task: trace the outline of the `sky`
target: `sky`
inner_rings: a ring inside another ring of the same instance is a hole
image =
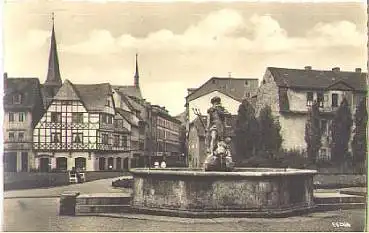
[[[186,2],[156,1],[136,2],[101,0],[78,1],[74,0],[8,0],[4,3],[3,46],[4,69],[10,77],[38,77],[43,84],[46,76],[52,24],[51,15],[55,12],[55,26],[62,80],[68,79],[73,83],[101,83],[108,82],[114,85],[132,85],[135,68],[135,54],[138,53],[141,90],[144,98],[153,104],[165,106],[173,116],[184,111],[184,106],[188,88],[198,87],[212,77],[256,78],[261,79],[267,67],[303,68],[308,65],[316,69],[328,70],[337,66],[344,70],[352,71],[359,67],[366,72],[366,3],[358,1],[349,3],[327,2],[321,3],[284,1],[254,2],[239,1],[227,2]]]

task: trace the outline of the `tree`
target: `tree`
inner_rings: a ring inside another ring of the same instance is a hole
[[[309,110],[306,124],[305,125],[305,141],[307,145],[307,154],[308,158],[311,162],[315,163],[317,156],[322,145],[321,139],[322,135],[322,133],[320,125],[320,114],[319,110],[318,103],[315,101]]]
[[[366,136],[367,119],[368,115],[366,107],[366,99],[364,98],[359,104],[356,110],[355,115],[355,127],[353,139],[351,144],[352,148],[353,158],[354,164],[361,164],[365,162],[365,160],[367,153],[367,134]]]
[[[260,114],[258,119],[259,125],[259,134],[260,132],[259,141],[259,150],[261,150],[261,152],[264,152],[269,155],[274,154],[280,150],[281,149],[282,139],[280,132],[281,128],[279,122],[274,120],[270,106],[267,106],[262,109],[261,108]]]
[[[351,111],[347,102],[346,98],[344,98],[335,114],[334,118],[332,122],[332,160],[335,162],[343,162],[345,157],[348,151],[348,143],[351,135],[352,119]]]
[[[253,107],[246,99],[239,105],[238,113],[235,130],[235,142],[236,156],[238,159],[251,157],[255,154],[256,146],[258,139],[258,123],[255,116],[255,112]]]

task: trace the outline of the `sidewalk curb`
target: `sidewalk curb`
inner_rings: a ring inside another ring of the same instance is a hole
[[[24,199],[39,198],[60,198],[60,195],[46,195],[44,196],[17,196],[3,197],[4,201],[6,199]]]

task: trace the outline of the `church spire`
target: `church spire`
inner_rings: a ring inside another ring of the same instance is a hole
[[[62,84],[60,72],[59,67],[59,63],[57,51],[57,46],[55,37],[54,20],[54,13],[52,13],[52,29],[51,42],[49,54],[48,70],[46,80],[44,84],[44,85],[49,86],[61,86]]]
[[[139,78],[138,63],[138,55],[136,52],[136,65],[135,70],[136,68],[134,78],[134,86],[138,88],[139,86]]]

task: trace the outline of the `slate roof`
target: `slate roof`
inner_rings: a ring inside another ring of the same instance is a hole
[[[130,85],[124,86],[114,85],[113,88],[114,89],[120,92],[121,92],[127,96],[131,96],[135,97],[139,99],[142,99],[142,96],[140,88],[135,86]]]
[[[103,111],[105,107],[106,102],[106,98],[111,95],[112,95],[112,91],[111,87],[109,83],[102,83],[100,84],[75,84],[73,85],[77,93],[84,105],[88,111]]]
[[[190,101],[214,91],[218,91],[235,99],[239,101],[243,101],[241,100],[245,98],[245,82],[248,81],[258,81],[258,79],[235,78],[231,78],[213,77],[210,79],[186,97],[187,101]],[[256,87],[255,91],[257,89],[257,85]]]
[[[119,114],[129,122],[129,124],[130,124],[137,127],[139,126],[137,121],[136,123],[134,120],[134,117],[136,117],[133,113],[126,111],[120,108],[116,108],[116,110],[118,113]]]
[[[41,86],[38,78],[7,78],[4,82],[4,110],[22,109],[26,109],[33,110],[33,108],[37,107],[36,105],[42,104],[41,99],[41,91],[40,93]],[[22,102],[19,104],[13,104],[13,96],[18,94],[22,94]]]
[[[296,69],[292,69],[272,67],[268,67],[267,70],[269,70],[273,76],[274,80],[279,87],[297,88],[310,89],[327,89],[336,84],[341,83],[345,84],[353,89],[357,91],[366,91],[366,73],[356,72],[339,71],[325,70],[314,70]]]

